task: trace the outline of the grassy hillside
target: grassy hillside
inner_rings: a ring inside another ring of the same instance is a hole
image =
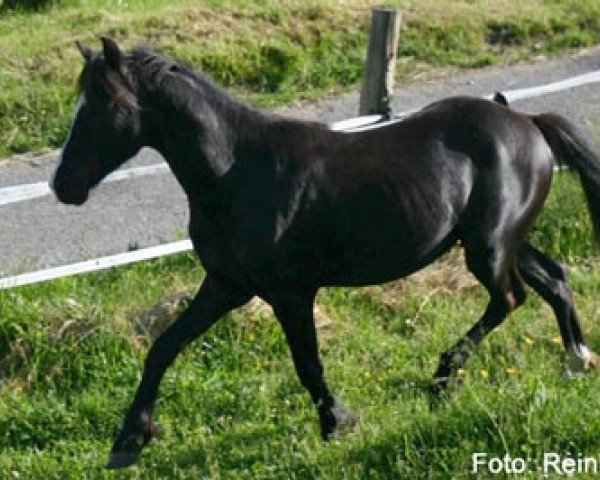
[[[317,97],[329,92],[351,88],[360,81],[365,53],[371,2],[352,0],[342,2],[291,0],[284,1],[214,0],[203,2],[172,0],[58,0],[40,12],[3,12],[0,16],[0,157],[29,150],[40,150],[59,146],[65,138],[74,103],[74,83],[81,62],[72,44],[77,39],[94,44],[99,35],[111,35],[128,46],[146,44],[182,59],[215,77],[217,81],[256,104],[270,106],[296,99]],[[491,2],[480,0],[395,0],[387,3],[403,9],[403,28],[399,51],[398,74],[400,81],[420,72],[442,66],[473,67],[506,62],[600,43],[600,3],[594,0],[502,0]]]

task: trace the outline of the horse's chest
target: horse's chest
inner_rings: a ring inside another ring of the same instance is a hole
[[[196,251],[203,265],[207,271],[221,274],[245,284],[256,284],[256,277],[263,277],[265,271],[272,262],[273,249],[269,242],[268,228],[263,225],[258,217],[254,220],[251,216],[241,222],[229,215],[221,214],[213,217],[202,211],[192,211],[189,232]]]
[[[233,268],[234,257],[232,254],[232,247],[229,234],[222,228],[221,224],[204,211],[198,208],[192,208],[190,217],[189,234],[194,246],[194,248],[205,269],[210,272],[230,276],[230,272]]]

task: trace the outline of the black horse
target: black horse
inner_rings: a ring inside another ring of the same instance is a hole
[[[78,205],[86,201],[90,189],[145,145],[161,152],[189,198],[191,238],[207,276],[187,310],[156,340],[147,357],[142,380],[113,447],[109,468],[131,465],[156,431],[153,410],[162,375],[183,348],[226,313],[258,295],[272,306],[286,336],[300,381],[308,390],[318,411],[323,438],[328,438],[337,428],[355,423],[357,417],[329,392],[319,357],[313,317],[313,302],[319,287],[333,285],[357,286],[396,280],[425,266],[458,243],[463,246],[468,268],[490,293],[489,303],[482,317],[455,345],[442,354],[433,384],[443,389],[467,360],[469,351],[526,299],[525,282],[553,307],[566,349],[582,368],[594,367],[599,358],[586,346],[562,266],[529,244],[526,237],[549,192],[555,155],[579,172],[597,235],[600,230],[600,154],[591,140],[569,123],[556,115],[525,116],[495,102],[472,98],[450,98],[430,105],[403,121],[362,132],[336,132],[321,124],[288,119],[258,111],[231,98],[205,77],[172,60],[141,48],[124,54],[112,40],[103,38],[103,50],[99,53],[77,44],[86,62],[81,73],[78,109],[51,186],[61,202]]]

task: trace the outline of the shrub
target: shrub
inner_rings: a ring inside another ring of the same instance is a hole
[[[5,0],[0,3],[0,12],[8,10],[39,10],[57,2],[57,0]]]

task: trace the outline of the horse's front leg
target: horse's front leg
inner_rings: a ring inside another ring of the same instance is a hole
[[[274,305],[275,313],[283,329],[290,347],[296,371],[301,383],[309,392],[319,414],[322,438],[326,440],[339,428],[356,424],[357,416],[349,410],[331,394],[326,384],[323,373],[323,368],[319,358],[317,338],[313,315],[313,304],[314,296],[310,297],[287,299]]]
[[[137,390],[134,400],[125,417],[123,427],[114,443],[107,468],[120,468],[128,466],[135,462],[141,450],[151,439],[158,429],[153,419],[153,410],[161,379],[166,370],[185,346],[205,331],[227,312],[247,302],[252,297],[229,283],[209,275],[204,281],[198,293],[188,307],[179,317],[153,344],[146,359],[142,378]]]

